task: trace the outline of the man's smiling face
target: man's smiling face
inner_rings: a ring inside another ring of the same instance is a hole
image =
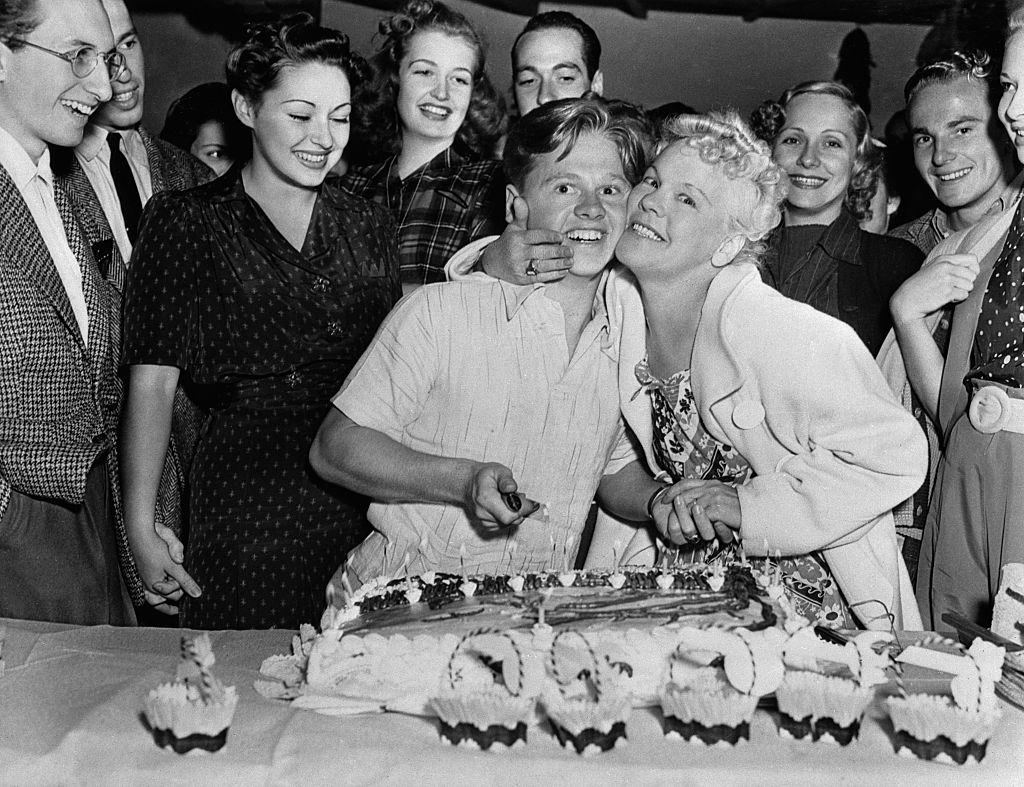
[[[515,49],[514,90],[517,107],[521,116],[541,105],[558,99],[579,97],[590,90],[600,94],[603,82],[600,71],[596,72],[593,79],[588,75],[583,53],[583,40],[579,33],[569,28],[546,28],[529,32],[522,36]]]

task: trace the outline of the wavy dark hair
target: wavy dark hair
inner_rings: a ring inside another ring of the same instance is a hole
[[[520,189],[536,157],[564,149],[563,158],[574,147],[580,136],[586,133],[601,134],[614,143],[618,149],[625,177],[632,186],[639,182],[653,154],[654,140],[653,128],[642,109],[624,101],[609,101],[589,93],[587,97],[562,99],[543,104],[519,120],[509,133],[504,150],[503,163],[507,180]]]
[[[370,61],[374,73],[369,92],[370,101],[357,127],[353,127],[352,163],[365,164],[384,159],[399,152],[401,148],[401,126],[397,111],[399,68],[414,35],[419,32],[435,31],[465,40],[476,52],[472,94],[466,117],[455,138],[460,152],[471,158],[489,158],[493,156],[496,144],[506,129],[507,117],[503,100],[485,72],[485,45],[481,36],[464,15],[435,0],[410,0],[395,13],[381,20],[378,27],[380,47]]]
[[[24,46],[20,43],[9,43],[10,38],[23,38],[32,32],[41,22],[37,13],[37,0],[0,0],[0,39],[13,51]]]
[[[526,34],[537,31],[562,29],[574,31],[580,36],[582,43],[582,55],[587,72],[588,79],[592,79],[600,67],[601,47],[600,40],[592,27],[574,14],[564,11],[547,11],[535,15],[527,23],[515,39],[510,52],[513,74],[517,68],[516,51],[520,41]]]
[[[168,110],[160,138],[186,151],[190,149],[203,125],[211,121],[219,123],[223,129],[227,150],[234,161],[246,161],[251,155],[252,140],[250,130],[240,122],[234,111],[231,100],[231,89],[223,82],[211,82],[198,85],[188,91],[173,102]]]
[[[253,103],[258,103],[266,92],[275,86],[282,69],[287,66],[316,63],[337,67],[345,73],[351,88],[353,113],[358,111],[361,96],[369,80],[370,69],[364,59],[350,49],[348,37],[339,31],[319,26],[309,13],[298,13],[273,22],[258,23],[248,26],[245,40],[229,52],[225,68],[228,86]]]
[[[787,89],[777,101],[764,101],[751,113],[750,124],[756,134],[773,147],[785,124],[786,118],[785,108],[796,97],[802,95],[826,95],[840,99],[847,111],[856,136],[856,144],[853,171],[844,204],[859,222],[871,218],[870,202],[874,195],[879,175],[879,159],[870,134],[870,125],[867,115],[857,102],[849,89],[840,83],[829,81],[807,81]]]

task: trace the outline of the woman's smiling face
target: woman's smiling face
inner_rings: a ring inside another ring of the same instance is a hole
[[[853,175],[857,157],[857,136],[849,110],[840,98],[830,95],[807,93],[793,97],[785,108],[785,122],[773,145],[773,157],[786,173],[791,185],[786,203],[786,224],[831,224],[839,215]]]
[[[729,180],[722,166],[704,161],[696,150],[679,141],[662,151],[630,193],[628,200],[626,229],[616,249],[617,258],[634,272],[664,273],[668,275],[695,266],[710,265],[713,254],[731,236],[737,234],[733,229],[733,213],[738,205],[740,183]]]
[[[433,30],[425,30],[414,35],[399,66],[397,109],[404,136],[413,135],[430,140],[447,139],[450,145],[466,117],[473,91],[473,78],[478,54],[466,39]]]

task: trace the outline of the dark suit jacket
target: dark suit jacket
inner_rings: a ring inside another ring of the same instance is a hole
[[[838,314],[834,316],[850,325],[857,333],[873,355],[877,354],[892,325],[889,309],[889,299],[904,281],[919,269],[924,256],[920,250],[905,240],[870,233],[860,229],[854,216],[845,208],[840,215],[824,232],[812,252],[809,264],[828,264],[831,260],[838,264]],[[763,260],[762,279],[788,297],[806,303],[805,294],[788,289],[780,274],[779,248],[785,227],[779,226],[768,236],[768,250]]]

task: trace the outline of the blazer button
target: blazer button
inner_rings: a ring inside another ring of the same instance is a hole
[[[298,371],[292,370],[285,378],[285,383],[288,388],[293,389],[298,388],[301,382],[301,377]]]
[[[341,322],[337,320],[333,320],[328,323],[327,328],[328,334],[333,337],[336,337],[342,334],[344,328]]]
[[[326,293],[329,288],[329,280],[323,277],[317,277],[313,283],[312,288],[316,293]]]
[[[739,403],[734,409],[732,415],[732,420],[736,427],[745,430],[752,429],[761,423],[765,417],[765,410],[759,402],[747,400]]]

